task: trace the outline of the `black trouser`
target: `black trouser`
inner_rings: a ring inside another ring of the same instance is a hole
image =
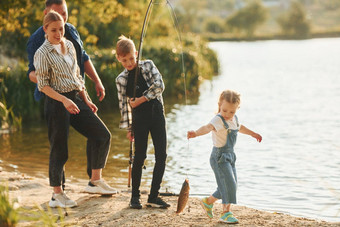
[[[140,197],[140,191],[139,189],[141,181],[142,170],[146,156],[149,131],[151,134],[155,152],[155,164],[153,172],[153,176],[151,185],[150,198],[154,198],[158,196],[160,187],[164,173],[165,169],[167,153],[166,152],[167,143],[165,121],[164,112],[162,104],[157,100],[152,100],[147,104],[146,108],[138,109],[138,106],[133,112],[133,126],[135,142],[135,153],[132,170],[132,197]]]
[[[99,169],[104,168],[110,147],[111,135],[108,129],[98,116],[92,112],[90,108],[81,100],[76,91],[61,94],[74,101],[73,102],[77,105],[80,110],[79,114],[70,114],[66,109],[62,103],[46,96],[45,103],[45,112],[48,128],[48,136],[50,144],[49,174],[50,186],[60,186],[64,174],[63,169],[68,157],[68,143],[69,127],[70,125],[80,133],[87,138],[87,173],[91,179],[92,169]]]

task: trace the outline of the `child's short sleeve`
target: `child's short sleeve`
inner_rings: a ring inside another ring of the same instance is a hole
[[[210,125],[211,123],[214,127],[216,131],[218,131],[222,129],[224,129],[224,125],[223,122],[220,117],[216,116],[214,116],[214,118],[210,121]]]

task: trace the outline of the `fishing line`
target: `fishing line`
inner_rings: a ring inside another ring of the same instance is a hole
[[[186,75],[185,71],[184,58],[182,41],[181,32],[180,34],[178,18],[177,17],[174,9],[169,0],[166,0],[166,4],[168,5],[168,10],[172,20],[177,36],[180,46],[181,61],[182,69],[181,77],[183,77],[184,90],[185,106],[187,107],[188,102],[187,101]],[[187,151],[190,152],[190,146],[189,139],[187,139]],[[189,179],[188,174],[188,172],[186,172],[186,178]]]
[[[173,7],[170,3],[169,0],[166,0],[168,7],[169,5],[168,9],[170,13],[171,18],[176,31],[177,35],[180,45],[181,55],[182,67],[182,71],[181,75],[184,79],[183,78],[184,84],[184,88],[185,102],[186,107],[187,105],[187,97],[186,82],[186,78],[184,61],[183,48],[182,44],[182,40],[181,35],[179,29],[179,25],[177,17]]]
[[[184,90],[185,106],[187,106],[187,95],[186,82],[186,78],[184,60],[183,48],[181,35],[179,29],[179,25],[177,17],[173,7],[169,1],[170,0],[166,0],[166,5],[168,5],[169,14],[170,14],[172,22],[176,32],[178,40],[180,44],[181,65],[182,65],[181,73],[181,77],[183,77],[184,85]],[[148,26],[150,21],[153,4],[157,4],[158,5],[162,3],[160,2],[153,2],[153,0],[150,0],[146,13],[143,24],[140,41],[137,57],[137,67],[142,54],[142,49],[143,41],[146,35]],[[138,70],[137,69],[135,74],[134,89],[134,97],[133,95],[134,99],[136,94],[137,74]],[[188,152],[190,150],[189,143],[189,139],[188,141],[187,148]],[[186,173],[187,177],[188,179],[188,173]]]

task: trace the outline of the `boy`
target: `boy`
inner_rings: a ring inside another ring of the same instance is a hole
[[[155,151],[155,157],[156,161],[154,167],[151,188],[147,203],[149,207],[167,208],[171,206],[159,197],[159,191],[164,173],[167,155],[166,150],[167,143],[163,102],[162,93],[164,89],[164,85],[161,75],[152,60],[140,61],[137,68],[137,52],[133,41],[124,36],[120,36],[116,48],[116,56],[118,60],[123,66],[125,70],[119,74],[116,79],[116,83],[118,94],[119,104],[121,115],[120,128],[128,130],[127,136],[131,142],[134,138],[135,146],[135,153],[132,170],[132,196],[130,202],[130,208],[141,209],[140,192],[139,188],[141,181],[142,169],[146,156],[148,137],[150,131]],[[134,84],[136,69],[138,71],[136,88]]]

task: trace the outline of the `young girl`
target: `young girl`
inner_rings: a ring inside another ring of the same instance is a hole
[[[218,113],[208,124],[201,127],[195,131],[188,131],[187,134],[188,139],[207,134],[212,131],[213,147],[210,159],[210,163],[215,175],[218,187],[216,191],[211,196],[201,199],[201,205],[209,217],[212,218],[213,216],[212,208],[215,201],[222,198],[223,212],[219,220],[226,223],[238,223],[238,219],[234,217],[231,211],[231,203],[236,204],[237,175],[235,166],[236,156],[234,152],[234,146],[236,142],[237,132],[249,135],[253,137],[260,143],[263,137],[242,125],[240,125],[237,117],[235,114],[240,105],[240,94],[230,90],[226,90],[221,93],[218,103]]]
[[[68,158],[68,135],[70,125],[87,138],[87,147],[88,169],[93,170],[88,174],[91,179],[85,191],[90,193],[107,194],[113,194],[118,192],[103,181],[101,177],[102,169],[105,166],[110,146],[111,134],[103,123],[96,114],[97,108],[88,98],[85,90],[84,81],[80,74],[79,68],[77,64],[75,48],[71,42],[64,39],[64,21],[61,15],[52,10],[44,16],[43,27],[46,39],[42,45],[36,52],[34,56],[34,66],[35,66],[38,85],[38,89],[46,94],[45,105],[45,115],[47,122],[50,147],[49,174],[50,185],[53,189],[52,197],[49,203],[49,207],[73,207],[78,204],[66,195],[61,187],[64,166]]]

